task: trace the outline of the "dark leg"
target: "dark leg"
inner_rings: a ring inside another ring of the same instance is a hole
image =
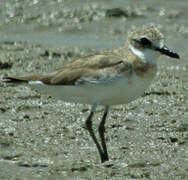
[[[98,129],[100,138],[101,140],[103,150],[103,154],[104,158],[103,157],[103,162],[106,161],[110,160],[109,159],[106,145],[104,133],[105,133],[105,123],[107,115],[109,110],[109,106],[106,106],[104,112],[104,114],[102,118],[102,121],[101,121]]]
[[[86,127],[89,132],[89,133],[97,147],[99,154],[100,154],[101,162],[104,162],[104,154],[100,145],[98,142],[96,137],[92,128],[92,118],[96,109],[97,105],[98,104],[94,104],[88,117],[85,123],[86,125]]]

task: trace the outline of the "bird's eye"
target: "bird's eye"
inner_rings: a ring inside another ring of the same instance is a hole
[[[151,46],[151,42],[146,38],[145,37],[140,39],[140,43],[144,46],[150,47]]]

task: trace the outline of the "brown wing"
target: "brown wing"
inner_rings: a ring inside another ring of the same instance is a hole
[[[51,84],[62,85],[74,85],[77,80],[84,77],[85,78],[89,77],[94,78],[96,78],[100,76],[105,70],[105,73],[109,73],[112,71],[112,67],[119,67],[119,65],[123,63],[122,58],[113,54],[109,53],[108,54],[104,54],[94,55],[78,59],[75,61],[69,63],[64,66],[60,69],[58,71],[51,79],[50,82]]]
[[[20,77],[6,77],[3,79],[7,82],[18,82],[37,81],[41,81],[46,84],[57,85],[74,85],[77,80],[81,78],[86,77],[96,78],[100,76],[105,71],[107,74],[114,70],[114,68],[118,71],[123,68],[129,68],[129,64],[125,64],[125,63],[120,56],[115,55],[111,53],[106,53],[108,54],[101,54],[84,57],[76,60],[72,62],[66,64],[62,67],[60,68],[56,71],[52,73],[44,75],[36,75]]]

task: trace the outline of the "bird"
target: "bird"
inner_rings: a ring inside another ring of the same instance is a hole
[[[53,71],[48,73],[35,74],[23,76],[3,76],[3,82],[29,85],[41,93],[46,93],[59,99],[70,102],[86,104],[90,104],[91,108],[90,112],[85,122],[85,126],[97,148],[101,162],[102,163],[109,160],[109,156],[105,139],[105,125],[109,109],[112,105],[126,104],[140,97],[147,89],[156,75],[158,63],[158,59],[160,55],[165,55],[174,58],[179,59],[180,57],[177,53],[169,49],[165,44],[165,39],[163,34],[156,28],[149,28],[141,28],[130,32],[126,42],[120,47],[110,50],[85,56],[69,62]],[[99,105],[104,106],[104,113],[98,127],[99,141],[93,129],[92,120],[97,108]]]

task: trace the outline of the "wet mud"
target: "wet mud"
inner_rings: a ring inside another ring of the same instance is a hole
[[[188,4],[187,0],[177,1],[173,0],[161,1],[118,1],[94,0],[90,1],[56,0],[39,1],[19,0],[15,1],[7,0],[1,0],[0,5],[0,78],[6,75],[19,75],[36,73],[54,70],[67,62],[89,54],[122,45],[125,41],[129,30],[144,26],[150,26],[154,25],[160,29],[166,37],[168,46],[176,50],[182,58],[177,60],[162,56],[159,60],[158,74],[151,85],[142,97],[128,104],[112,107],[106,125],[106,137],[110,157],[110,161],[101,165],[97,150],[84,127],[85,120],[89,113],[91,107],[87,105],[67,103],[44,94],[40,94],[26,86],[0,83],[0,179],[112,179],[152,179],[169,180],[188,179],[188,82],[187,78],[188,60],[187,42],[188,38]],[[103,107],[99,107],[92,123],[96,129],[103,112]]]

